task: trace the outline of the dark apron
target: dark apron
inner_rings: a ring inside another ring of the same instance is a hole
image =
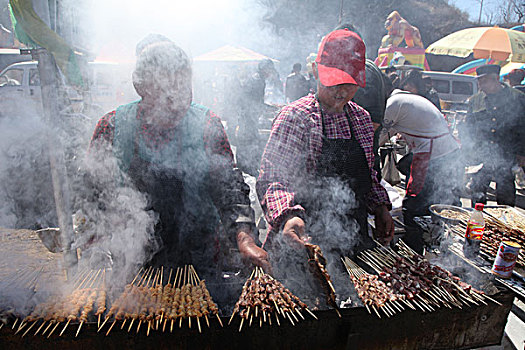
[[[355,230],[354,221],[358,226],[358,241],[350,242],[350,237],[345,248],[340,247],[343,254],[350,254],[353,247],[358,246],[367,242],[368,233],[367,214],[365,199],[372,187],[371,175],[365,153],[358,141],[346,106],[345,113],[351,132],[351,139],[331,139],[326,136],[324,116],[321,110],[322,128],[323,132],[322,149],[318,161],[314,184],[319,191],[317,196],[316,192],[309,191],[310,197],[303,192],[300,196],[304,201],[305,209],[308,216],[319,220],[323,219],[319,215],[331,214],[329,207],[339,206],[337,202],[341,200],[336,196],[331,200],[335,203],[326,203],[327,199],[324,195],[342,188],[346,193],[341,195],[352,199],[350,192],[355,193],[355,201],[351,203],[345,203],[346,212],[339,214],[341,222],[342,229],[346,232]],[[314,242],[327,240],[322,236],[334,234],[330,232],[323,232],[322,227],[315,228],[315,223],[313,219],[308,233],[312,235]],[[337,189],[332,188],[335,184]],[[342,234],[342,232],[335,233]]]
[[[149,206],[146,210],[153,210],[158,216],[158,222],[155,227],[156,238],[160,240],[161,249],[154,254],[149,264],[154,266],[177,267],[187,264],[193,264],[201,269],[205,268],[199,260],[203,260],[202,255],[206,254],[207,265],[216,265],[212,255],[203,251],[205,241],[208,246],[213,244],[213,232],[209,232],[207,224],[202,222],[207,218],[195,218],[185,210],[183,195],[184,186],[182,166],[178,162],[173,169],[143,160],[138,154],[138,132],[134,139],[134,153],[129,168],[128,173],[138,191],[147,195]],[[181,150],[182,146],[180,135],[177,149]]]
[[[365,199],[371,188],[371,175],[365,153],[357,139],[346,107],[345,114],[351,130],[351,139],[329,139],[326,135],[324,116],[321,111],[323,133],[322,150],[318,160],[316,173],[309,179],[299,182],[296,186],[295,203],[304,206],[307,217],[306,222],[306,233],[312,237],[312,243],[320,245],[323,253],[328,262],[328,270],[339,298],[344,300],[354,292],[340,259],[342,255],[353,256],[357,251],[373,246],[372,240],[368,237],[367,214]],[[272,235],[267,245],[276,278],[280,280],[294,293],[312,307],[327,308],[323,297],[324,292],[309,267],[306,252],[297,252],[283,241],[282,234]],[[339,199],[338,191],[344,191],[340,194],[345,197],[344,204]],[[331,230],[335,221],[338,229]],[[337,236],[339,241],[333,240]],[[346,209],[341,211],[341,206]]]

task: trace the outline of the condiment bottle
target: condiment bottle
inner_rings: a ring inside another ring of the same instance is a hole
[[[482,239],[485,226],[485,221],[483,216],[483,212],[484,204],[480,203],[475,203],[475,209],[472,213],[468,221],[465,236],[465,240],[463,248],[464,255],[468,257],[474,257],[479,254],[481,241]]]

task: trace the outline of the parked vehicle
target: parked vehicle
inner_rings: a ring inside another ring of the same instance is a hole
[[[132,75],[121,72],[121,68],[117,63],[103,62],[89,62],[87,80],[90,88],[86,91],[80,91],[61,83],[62,88],[59,92],[59,97],[67,99],[68,112],[79,113],[85,113],[88,109],[94,113],[96,117],[100,117],[104,113],[118,105],[136,99],[131,83],[124,78]],[[27,113],[42,114],[40,80],[37,61],[12,63],[0,73],[0,111],[6,115],[12,115]]]
[[[432,87],[436,90],[441,101],[442,109],[449,110],[466,110],[466,102],[470,97],[478,92],[478,83],[476,77],[469,75],[445,72],[423,71],[423,77],[429,77],[432,81]]]

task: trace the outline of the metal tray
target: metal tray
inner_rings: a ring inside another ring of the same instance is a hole
[[[434,204],[429,207],[430,214],[433,220],[438,221],[442,221],[449,224],[457,224],[463,221],[462,219],[458,218],[456,219],[444,216],[440,214],[442,210],[449,210],[457,212],[466,215],[467,219],[470,215],[470,211],[468,209],[456,206],[451,205],[439,204]]]

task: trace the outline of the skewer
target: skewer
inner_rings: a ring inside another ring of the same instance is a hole
[[[114,320],[107,332],[106,335],[107,337],[114,326],[117,321],[115,320]]]
[[[147,336],[149,336],[149,334],[151,326],[151,321],[149,321],[148,324],[147,332]]]
[[[37,322],[38,321],[34,321],[32,325],[23,333],[22,337],[24,337],[33,327]],[[1,326],[0,328],[1,330]],[[3,326],[3,323],[2,324]]]
[[[135,318],[132,318],[130,324],[128,328],[128,333],[131,331],[133,323],[134,323]]]
[[[48,335],[47,338],[50,338],[53,333],[56,329],[60,323],[61,322],[57,322],[56,324]]]
[[[141,326],[142,320],[139,320],[139,324],[138,324],[136,333],[138,334]]]
[[[77,337],[84,322],[83,320],[80,324],[75,336],[76,337]]]
[[[314,319],[318,320],[317,316],[311,311],[307,308],[303,309],[306,310]]]
[[[47,321],[43,321],[43,323],[41,325],[37,330],[34,335],[35,337],[43,327]]]
[[[12,327],[12,329],[14,329],[18,321],[18,318],[16,318],[14,323]]]
[[[223,327],[223,324],[220,317],[218,316],[220,315],[216,315],[217,318],[221,327]]]
[[[201,329],[200,320],[199,322],[199,317],[197,317],[197,323],[199,331],[199,333],[202,333]]]
[[[126,324],[127,319],[126,317],[122,323],[120,330],[121,328],[121,330],[124,329],[125,324]]]
[[[241,324],[240,322],[239,332],[241,332],[242,327],[244,320],[244,318],[241,318]]]
[[[107,316],[100,327],[98,328],[97,333],[101,330],[109,319],[110,317]]]
[[[294,327],[295,325],[292,319],[289,314],[290,313],[287,313],[285,312],[286,315],[289,320],[292,324]]]
[[[71,320],[72,319],[68,319],[67,323],[66,324],[63,329],[59,335],[59,337],[62,336],[62,335],[66,329],[69,324]]]
[[[381,317],[376,308],[375,305],[372,304],[371,306],[374,311],[379,318],[381,318]]]
[[[44,336],[47,331],[52,325],[54,321],[52,319],[49,324],[47,328],[46,326],[46,329],[42,332],[42,336]]]
[[[14,333],[15,335],[20,332],[20,330],[24,328],[26,324],[26,322],[21,322],[21,323],[16,332]]]

